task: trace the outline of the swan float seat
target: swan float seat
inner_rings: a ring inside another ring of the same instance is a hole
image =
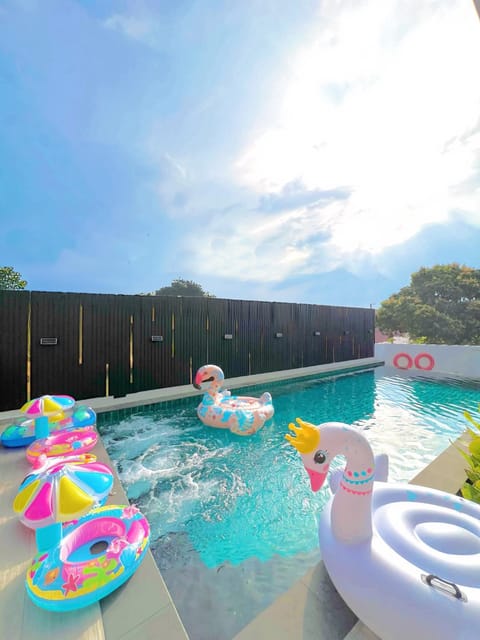
[[[313,491],[319,490],[325,482],[331,461],[338,455],[346,456],[346,466],[339,480],[337,490],[322,512],[319,524],[319,539],[322,558],[334,585],[347,604],[360,619],[383,640],[425,639],[446,640],[474,640],[480,635],[480,505],[440,491],[409,484],[384,483],[377,480],[374,455],[366,438],[358,429],[342,423],[330,422],[315,426],[297,418],[297,424],[290,424],[291,433],[285,436],[301,455]]]
[[[193,385],[196,389],[205,391],[201,402],[197,408],[197,414],[200,420],[207,426],[230,429],[235,434],[244,436],[256,433],[274,414],[274,409],[271,394],[267,392],[263,393],[260,398],[231,395],[230,391],[221,389],[224,379],[224,374],[221,368],[215,365],[203,365],[196,373]]]

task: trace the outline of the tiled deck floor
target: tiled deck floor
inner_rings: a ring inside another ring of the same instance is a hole
[[[120,640],[149,639],[185,640],[187,636],[152,556],[149,551],[140,567],[128,582],[101,602],[75,612],[56,614],[35,607],[26,594],[24,586],[25,572],[34,554],[35,547],[34,534],[20,523],[11,508],[18,485],[29,470],[23,450],[0,449],[0,640]],[[345,640],[379,640],[363,626],[340,600],[320,563],[259,615],[238,634],[235,640],[298,640],[331,640],[345,636]],[[463,476],[463,461],[451,447],[413,480],[417,483],[455,493]],[[84,401],[98,412],[113,410],[199,394],[191,386],[187,386],[141,393],[117,399],[105,398]],[[230,388],[330,371],[380,364],[376,359],[372,358],[288,372],[228,380],[227,384]],[[108,503],[127,503],[124,491],[116,478],[113,493]],[[0,430],[20,415],[17,411],[0,413]],[[101,461],[110,462],[102,444],[98,444],[94,452]],[[216,639],[212,621],[212,640]]]
[[[35,537],[33,532],[22,525],[11,506],[19,484],[30,469],[23,449],[11,450],[0,448],[1,489],[0,494],[0,640],[38,640],[48,638],[59,640],[127,640],[158,638],[160,629],[162,635],[170,640],[186,640],[187,636],[151,554],[148,552],[139,568],[128,582],[102,601],[77,611],[62,613],[48,612],[35,606],[26,595],[24,584],[26,570],[35,552]],[[113,492],[107,501],[111,504],[128,504],[125,494],[116,477]],[[102,444],[97,444],[94,452],[100,461],[108,462],[108,457]]]

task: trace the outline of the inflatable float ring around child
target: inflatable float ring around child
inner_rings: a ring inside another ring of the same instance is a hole
[[[63,531],[63,538],[58,544],[46,552],[37,553],[27,571],[26,580],[26,589],[29,596],[35,604],[44,609],[55,611],[68,611],[82,608],[105,597],[129,579],[141,563],[148,547],[150,536],[149,522],[135,506],[108,505],[91,510],[88,514],[66,526]]]

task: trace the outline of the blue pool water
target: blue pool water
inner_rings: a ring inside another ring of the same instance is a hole
[[[248,576],[252,590],[263,566],[282,566],[281,575],[272,586],[267,577],[263,578],[259,605],[263,606],[284,590],[318,558],[317,517],[330,494],[327,488],[314,495],[298,454],[284,439],[289,423],[298,416],[316,424],[327,421],[340,421],[355,425],[365,431],[375,453],[387,452],[390,460],[390,480],[406,482],[438,455],[467,426],[462,412],[467,409],[475,414],[480,398],[480,386],[445,380],[413,378],[402,375],[386,376],[381,369],[334,377],[271,385],[267,388],[235,390],[238,394],[257,395],[268,389],[274,398],[275,416],[257,435],[241,438],[226,431],[205,427],[195,415],[198,398],[151,407],[121,418],[112,414],[98,426],[104,443],[130,499],[145,513],[151,525],[154,554],[170,589],[185,599],[184,568],[190,567],[197,580],[219,581],[220,570],[227,568],[233,574],[242,572],[242,585]],[[188,633],[192,632],[182,614],[182,606],[192,607],[175,599]],[[207,632],[192,635],[197,638],[208,637]]]

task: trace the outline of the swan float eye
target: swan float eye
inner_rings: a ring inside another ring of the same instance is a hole
[[[319,450],[315,453],[314,457],[314,462],[318,464],[324,464],[327,458],[327,452],[322,450]]]

